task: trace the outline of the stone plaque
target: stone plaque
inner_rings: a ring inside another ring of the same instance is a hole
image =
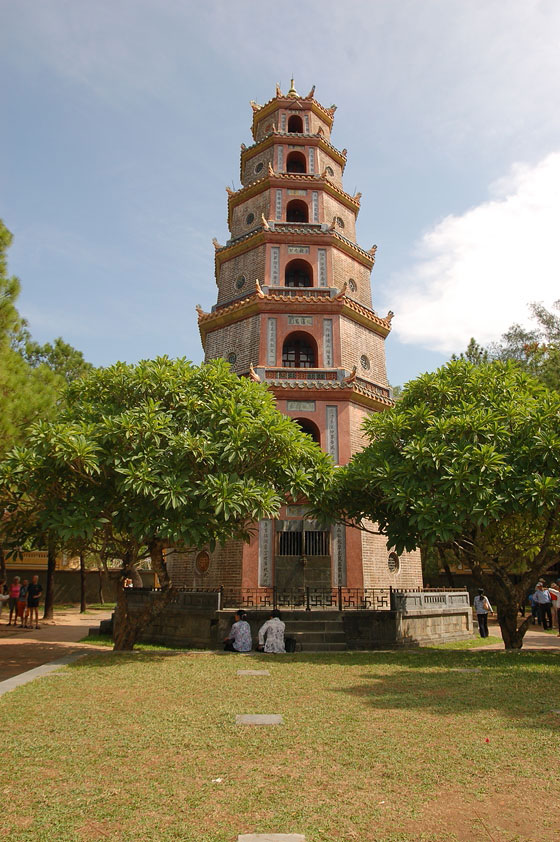
[[[346,534],[346,529],[343,523],[337,523],[332,527],[333,561],[333,582],[335,586],[346,587],[346,544],[345,540]]]
[[[279,146],[277,150],[277,172],[283,172],[284,166],[284,146]]]
[[[304,117],[305,133],[308,134],[309,134],[309,115],[307,114],[306,113]]]
[[[273,583],[272,580],[272,568],[274,548],[274,535],[273,522],[270,518],[259,521],[259,587],[271,587]]]
[[[314,175],[315,171],[315,151],[313,148],[309,148],[308,154],[309,168],[309,173]]]
[[[313,317],[309,316],[289,315],[288,318],[288,325],[304,325],[311,326],[313,323]]]
[[[287,410],[291,411],[314,412],[316,408],[316,404],[315,401],[294,401],[287,401]]]
[[[277,188],[276,193],[275,207],[276,219],[277,221],[281,221],[282,217],[282,190]]]
[[[286,130],[286,113],[282,113],[281,115],[280,122],[280,131],[285,132]]]
[[[333,323],[332,319],[323,319],[323,355],[324,359],[323,364],[326,367],[333,367]]]
[[[284,724],[282,715],[268,714],[242,714],[236,716],[236,724],[241,725],[250,725],[263,726]]]
[[[310,250],[309,246],[288,246],[288,253],[293,254],[309,254]]]
[[[327,287],[327,276],[326,253],[326,249],[319,248],[318,251],[318,274],[319,278],[318,285],[321,287]]]
[[[332,457],[335,463],[338,464],[339,457],[338,448],[338,406],[326,406],[326,413],[327,439],[327,451]]]
[[[319,222],[318,194],[318,191],[312,191],[312,222]]]
[[[286,506],[286,517],[304,517],[307,513],[310,507],[304,506],[292,505],[294,506]]]
[[[308,195],[306,190],[298,189],[288,189],[288,194],[294,196],[304,196]]]
[[[276,333],[277,322],[276,318],[268,318],[267,323],[267,365],[276,366]]]
[[[271,249],[271,255],[270,259],[271,263],[270,267],[271,285],[279,285],[279,272],[280,252],[280,248],[277,246],[272,246]]]

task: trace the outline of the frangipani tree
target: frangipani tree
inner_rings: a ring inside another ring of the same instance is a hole
[[[332,475],[332,461],[299,427],[276,409],[273,397],[264,386],[236,376],[222,359],[197,367],[182,359],[161,358],[132,365],[119,363],[71,383],[65,391],[65,405],[56,421],[34,424],[24,447],[14,449],[0,468],[5,506],[25,522],[25,516],[64,542],[98,540],[101,533],[106,539],[147,549],[164,593],[173,589],[163,550],[170,546],[197,547],[235,537],[248,539],[252,523],[276,514],[286,497],[313,497],[324,489]],[[137,631],[120,644],[132,646]]]
[[[518,608],[535,582],[559,557],[560,523],[560,397],[512,363],[473,364],[465,360],[456,360],[407,384],[395,409],[369,417],[364,425],[370,444],[344,468],[338,469],[333,489],[323,504],[326,509],[355,522],[373,519],[397,551],[421,546],[441,551],[468,567],[494,598],[506,648],[521,648],[528,619],[517,625]]]

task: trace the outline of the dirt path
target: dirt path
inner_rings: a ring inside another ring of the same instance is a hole
[[[4,610],[0,627],[0,681],[9,678],[58,658],[81,650],[94,651],[98,647],[77,643],[80,639],[86,636],[90,627],[98,626],[101,619],[110,618],[111,610],[103,611],[97,610],[81,615],[77,607],[55,613],[55,621],[40,621],[40,629],[26,630],[7,625],[8,614]]]

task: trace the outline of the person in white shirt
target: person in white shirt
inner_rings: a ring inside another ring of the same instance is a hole
[[[534,595],[534,599],[538,606],[539,616],[543,630],[545,630],[552,627],[552,603],[549,590],[543,587],[543,586],[540,582],[536,588]]]
[[[246,619],[246,613],[241,610],[236,612],[234,617],[235,621],[231,628],[229,635],[224,641],[225,645],[224,650],[233,652],[246,653],[251,651],[252,647],[252,639],[250,626]]]
[[[479,633],[482,638],[488,637],[488,615],[492,610],[491,604],[485,595],[483,589],[479,589],[478,594],[474,599],[474,609],[477,616]]]
[[[280,611],[273,610],[269,619],[260,628],[258,634],[258,648],[262,650],[266,653],[285,653],[285,624],[281,619]]]

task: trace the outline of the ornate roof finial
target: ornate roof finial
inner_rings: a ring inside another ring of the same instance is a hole
[[[291,81],[291,85],[289,90],[287,94],[288,97],[299,97],[299,96],[294,86],[294,79],[292,76]]]
[[[280,85],[279,83],[276,83],[276,97],[281,97],[283,96]]]

